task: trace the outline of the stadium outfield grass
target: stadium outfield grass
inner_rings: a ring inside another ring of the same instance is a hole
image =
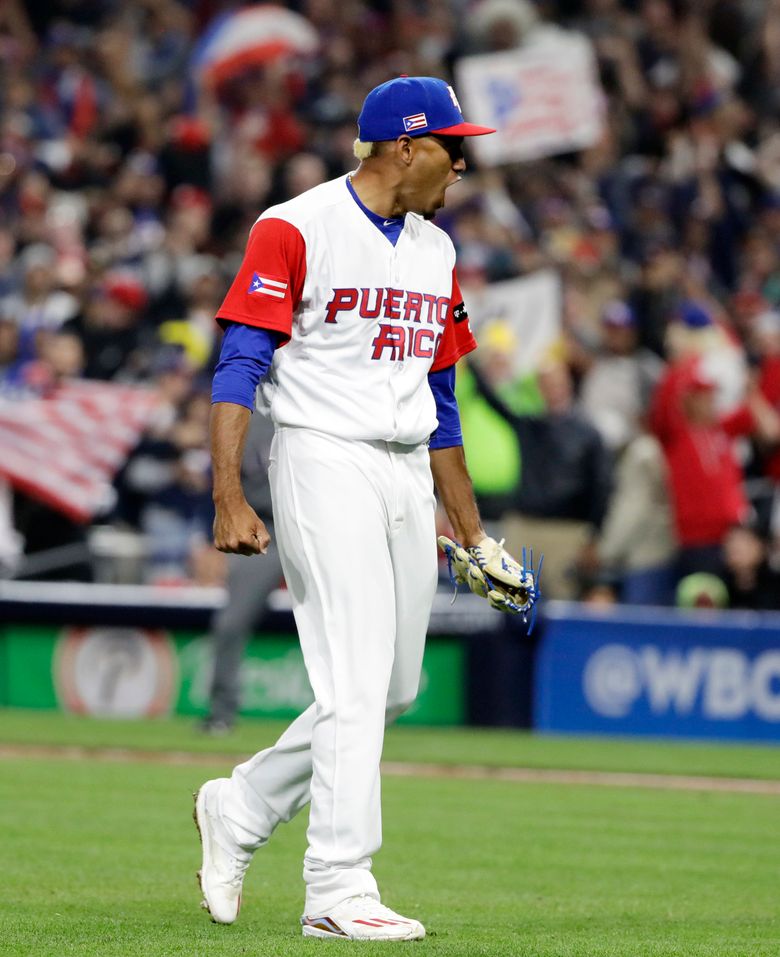
[[[387,776],[383,782],[385,846],[374,864],[387,904],[422,919],[430,933],[426,941],[402,946],[433,955],[549,957],[768,957],[780,954],[777,878],[780,838],[780,798],[772,796]],[[215,927],[201,910],[194,876],[200,853],[191,815],[191,793],[207,777],[229,773],[230,765],[216,753],[242,755],[274,738],[278,724],[244,722],[236,735],[218,740],[196,737],[190,721],[120,722],[79,719],[34,712],[0,711],[0,745],[31,746],[29,756],[4,757],[0,762],[0,819],[4,888],[0,904],[0,953],[11,955],[102,957],[308,955],[318,948],[359,946],[361,954],[386,953],[388,945],[332,943],[300,939],[301,859],[305,845],[305,814],[283,829],[257,855],[246,881],[244,909],[236,926]],[[522,766],[780,777],[780,751],[773,748],[540,738],[516,733],[399,728],[389,732],[386,758]],[[68,760],[34,751],[36,744],[201,752],[190,765],[143,761]]]

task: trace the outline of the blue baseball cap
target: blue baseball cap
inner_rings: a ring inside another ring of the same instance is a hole
[[[699,303],[692,300],[686,300],[681,303],[678,314],[680,321],[690,328],[699,329],[713,325],[713,320],[711,314]]]
[[[393,140],[404,134],[415,137],[435,133],[447,136],[472,136],[493,133],[495,129],[464,122],[458,101],[452,87],[442,80],[434,77],[416,77],[402,76],[386,82],[370,91],[365,100],[358,119],[359,139],[363,142],[379,142]]]

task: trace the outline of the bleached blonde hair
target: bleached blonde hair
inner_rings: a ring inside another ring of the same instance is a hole
[[[374,142],[364,142],[357,138],[353,142],[353,153],[356,158],[361,161],[370,157],[377,155],[378,151],[378,144]]]

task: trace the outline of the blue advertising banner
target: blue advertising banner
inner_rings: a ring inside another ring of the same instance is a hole
[[[534,726],[541,731],[780,741],[780,615],[730,612],[675,612],[653,608],[587,612],[580,606],[550,603],[536,664],[535,679]]]

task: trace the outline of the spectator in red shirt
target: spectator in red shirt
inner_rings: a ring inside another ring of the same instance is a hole
[[[717,573],[720,564],[721,544],[729,528],[745,521],[751,510],[745,493],[743,469],[735,454],[733,438],[758,432],[765,438],[778,428],[777,418],[758,393],[751,393],[747,402],[726,416],[720,417],[715,407],[715,382],[706,375],[696,359],[672,366],[656,390],[651,411],[651,427],[662,444],[667,462],[671,497],[680,552],[678,572],[681,576],[700,571]]]
[[[752,342],[758,356],[759,389],[769,404],[780,414],[780,313],[768,311],[756,317],[751,333]],[[780,447],[776,444],[766,450],[764,473],[780,487]]]

